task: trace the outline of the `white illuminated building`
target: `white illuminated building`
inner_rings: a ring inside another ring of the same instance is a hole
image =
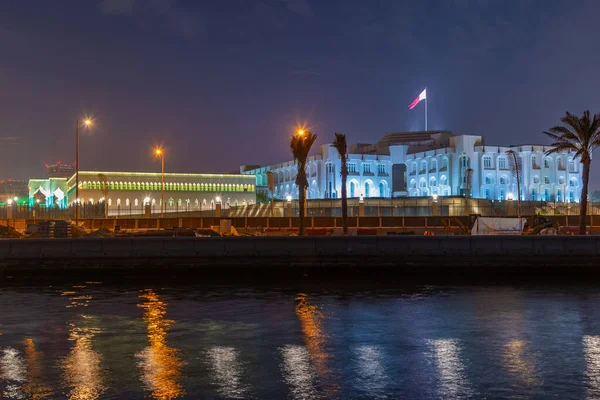
[[[508,150],[515,150],[522,166],[521,199],[537,201],[579,202],[581,190],[581,164],[570,151],[546,155],[551,146],[540,145],[492,146],[484,145],[482,136],[466,135],[456,135],[448,131],[427,131],[394,133],[386,135],[375,144],[349,144],[347,193],[349,198],[385,198],[411,196],[460,196],[465,194],[468,169],[470,176],[470,194],[472,198],[486,198],[492,200],[517,199],[517,180],[512,171]],[[308,158],[307,171],[309,185],[306,196],[310,199],[341,198],[341,159],[332,144],[321,145],[318,154]],[[298,199],[298,187],[294,184],[298,166],[292,161],[263,167],[253,166],[241,166],[241,173],[255,175],[257,190],[267,191],[267,171],[275,175],[275,197],[281,199],[289,197]]]

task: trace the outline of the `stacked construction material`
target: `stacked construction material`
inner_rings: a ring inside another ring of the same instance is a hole
[[[72,238],[72,226],[70,222],[62,220],[49,220],[47,221],[41,221],[38,223],[39,227],[38,231],[41,238]]]

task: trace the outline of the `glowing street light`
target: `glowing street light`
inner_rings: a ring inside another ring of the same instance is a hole
[[[161,219],[164,215],[163,213],[164,201],[164,188],[165,184],[164,179],[164,159],[165,153],[163,148],[159,147],[157,147],[154,152],[155,156],[160,157],[161,159],[161,178],[162,182],[161,187]]]
[[[287,195],[286,198],[286,199],[288,203],[291,203],[292,199],[292,196],[291,195]]]
[[[79,117],[76,120],[76,177],[75,194],[75,198],[79,200],[79,140],[79,128],[81,123]],[[77,200],[75,203],[75,215],[76,225],[78,225],[79,209],[79,203]],[[83,121],[83,127],[90,127],[92,124],[92,120],[89,118],[85,118]]]
[[[221,197],[219,196],[217,196],[215,200],[216,200],[216,203],[221,203]]]
[[[301,136],[302,135],[306,132],[302,129],[298,129],[297,132],[297,134]]]

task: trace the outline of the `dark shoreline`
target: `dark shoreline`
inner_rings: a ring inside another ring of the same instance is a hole
[[[0,241],[0,282],[68,281],[95,280],[121,282],[208,282],[237,284],[252,283],[328,282],[407,283],[411,282],[428,284],[474,282],[600,281],[600,237],[592,236],[478,236],[436,237],[401,236],[397,237],[323,237],[129,238],[11,240]]]

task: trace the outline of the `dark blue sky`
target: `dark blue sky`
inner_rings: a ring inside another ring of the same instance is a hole
[[[423,129],[423,108],[408,111],[407,105],[427,86],[429,101],[429,128],[484,135],[487,144],[549,143],[541,132],[557,123],[566,110],[579,113],[587,108],[600,113],[600,53],[595,49],[600,40],[597,18],[600,12],[600,2],[593,0],[261,0],[19,0],[0,3],[0,138],[0,178],[24,178],[44,175],[44,163],[74,161],[74,118],[89,113],[98,119],[95,128],[81,137],[81,169],[160,170],[159,164],[151,158],[151,147],[160,142],[168,148],[167,169],[172,171],[215,172],[236,170],[240,164],[267,164],[291,159],[287,142],[296,122],[304,122],[320,135],[319,144],[331,141],[335,131],[346,133],[351,142],[373,142],[389,131]],[[600,182],[600,162],[594,162],[592,182]]]

